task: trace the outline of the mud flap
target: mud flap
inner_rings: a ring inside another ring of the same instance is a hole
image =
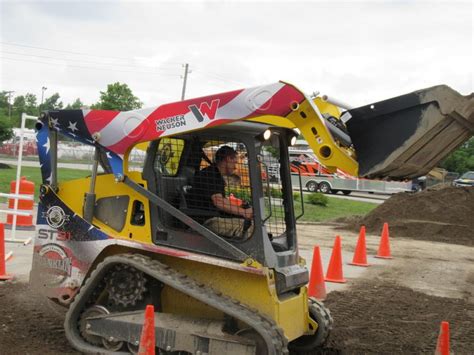
[[[445,85],[440,85],[347,111],[352,116],[346,124],[357,155],[360,176],[372,178],[408,179],[427,174],[441,160],[467,140],[474,134],[474,95],[463,96]]]

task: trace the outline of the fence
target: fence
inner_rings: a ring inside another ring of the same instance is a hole
[[[11,232],[11,238],[5,238],[6,242],[14,242],[20,243],[27,244],[31,241],[31,237],[25,240],[16,238],[17,221],[17,216],[28,216],[32,214],[30,211],[26,212],[18,209],[19,200],[29,200],[35,198],[30,195],[19,195],[21,172],[22,161],[23,155],[23,150],[24,140],[26,121],[31,120],[37,121],[38,118],[34,116],[30,116],[24,113],[23,113],[21,118],[20,137],[18,151],[18,158],[16,178],[15,192],[12,194],[0,193],[0,196],[14,199],[14,206],[13,210],[0,210],[0,213],[7,213],[13,215],[12,227]]]

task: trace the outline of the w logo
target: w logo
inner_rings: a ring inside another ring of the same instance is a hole
[[[199,122],[200,122],[204,121],[205,117],[208,117],[212,121],[215,117],[218,107],[219,107],[220,99],[214,99],[216,100],[212,100],[210,105],[206,102],[202,102],[199,107],[199,108],[195,105],[190,105],[189,108]]]

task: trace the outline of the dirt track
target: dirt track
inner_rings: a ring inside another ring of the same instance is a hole
[[[379,261],[369,257],[369,263],[374,263],[355,279],[348,279],[348,289],[329,293],[325,303],[331,311],[335,321],[335,328],[328,344],[331,350],[335,349],[345,354],[389,354],[434,353],[440,322],[446,319],[451,324],[451,350],[457,354],[471,354],[474,347],[474,248],[466,246],[401,238],[397,238],[396,232],[391,235],[392,260]],[[314,244],[325,246],[332,246],[335,234],[341,234],[344,251],[353,251],[358,237],[356,233],[341,230],[338,226],[319,225],[317,226],[302,226],[299,230],[299,242],[301,250],[311,250]],[[378,245],[380,239],[378,235],[367,234],[367,248],[369,256],[376,254]],[[345,260],[344,271],[352,267],[345,265],[351,260]]]
[[[329,293],[326,303],[335,319],[335,327],[324,354],[382,354],[433,353],[440,322],[447,319],[451,325],[451,350],[457,354],[470,354],[474,348],[474,256],[474,248],[460,245],[405,239],[398,239],[392,232],[391,241],[393,260],[380,262],[370,267],[357,279],[349,279],[349,289]],[[0,283],[0,303],[2,307],[0,314],[0,354],[76,354],[65,339],[63,329],[64,309],[38,296],[23,283]],[[344,251],[353,251],[358,234],[338,230],[329,225],[299,226],[299,241],[302,252],[307,252],[317,243],[323,246],[332,246],[335,233],[342,234]],[[379,236],[367,235],[368,255],[375,254]]]

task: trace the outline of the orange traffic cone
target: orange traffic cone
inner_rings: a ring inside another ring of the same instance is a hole
[[[141,355],[155,355],[155,340],[154,309],[154,305],[147,305],[145,312],[145,317],[140,340],[140,344],[138,354]]]
[[[325,280],[329,282],[344,283],[347,281],[343,278],[342,261],[341,240],[340,236],[336,236],[334,245],[326,275]]]
[[[449,322],[445,321],[442,321],[441,323],[439,336],[438,337],[436,349],[435,351],[435,355],[449,355],[450,353],[450,337]]]
[[[6,259],[5,254],[4,230],[4,226],[3,223],[0,223],[0,281],[4,281],[9,280],[13,278],[13,276],[9,275],[6,274],[6,268],[5,263]]]
[[[313,297],[319,300],[324,300],[326,297],[326,291],[322,263],[320,252],[320,247],[315,245],[314,249],[309,283],[308,288],[308,296]]]
[[[382,234],[378,251],[376,256],[374,257],[379,258],[392,259],[391,253],[390,251],[389,234],[388,223],[384,223],[383,228]]]
[[[360,230],[359,237],[356,247],[353,259],[351,263],[348,263],[351,265],[367,267],[371,265],[367,263],[366,241],[366,231],[365,226],[361,226]]]

